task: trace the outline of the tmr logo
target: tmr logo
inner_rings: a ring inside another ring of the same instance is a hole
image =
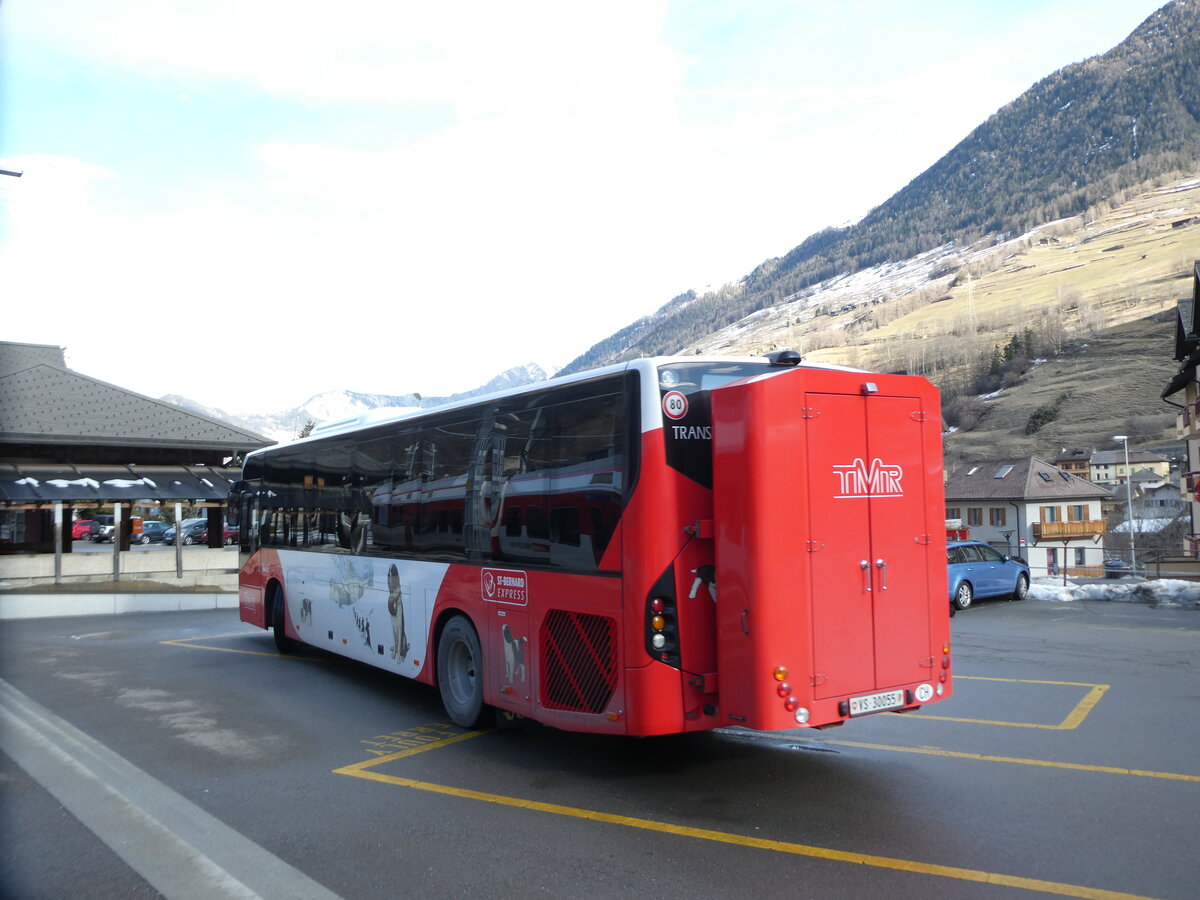
[[[849,465],[833,465],[834,474],[839,480],[839,491],[833,499],[840,499],[874,497],[903,497],[901,481],[903,474],[902,467],[883,463],[878,457],[872,460],[869,469],[861,458],[857,458]]]

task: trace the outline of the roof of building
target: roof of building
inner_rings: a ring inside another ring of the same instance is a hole
[[[86,464],[143,464],[220,465],[228,459],[274,443],[271,439],[237,427],[75,372],[66,366],[63,348],[46,345],[0,342],[0,455],[11,462]]]
[[[1164,399],[1183,389],[1189,384],[1197,380],[1197,367],[1200,363],[1200,325],[1196,320],[1200,307],[1200,260],[1196,260],[1193,270],[1192,297],[1182,299],[1178,302],[1174,359],[1182,363],[1179,371],[1164,388],[1161,395]]]
[[[946,501],[971,500],[1036,500],[1105,498],[1112,494],[1108,489],[1078,477],[1036,457],[983,461],[969,465],[965,471],[952,474],[947,480],[945,491]]]
[[[1096,451],[1092,456],[1091,465],[1125,465],[1126,457],[1122,449],[1110,450]],[[1129,464],[1146,463],[1156,464],[1169,463],[1168,459],[1157,454],[1141,450],[1130,450],[1128,454]]]
[[[1087,447],[1081,448],[1063,448],[1055,458],[1054,463],[1071,462],[1086,462],[1091,459],[1095,448]]]

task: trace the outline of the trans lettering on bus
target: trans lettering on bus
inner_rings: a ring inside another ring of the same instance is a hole
[[[229,503],[242,521],[241,618],[272,631],[281,652],[306,643],[437,687],[452,721],[475,728],[493,714],[531,718],[562,729],[636,735],[682,732],[732,725],[763,729],[836,726],[862,715],[938,702],[952,691],[942,526],[936,391],[922,378],[870,375],[830,366],[801,365],[784,358],[665,358],[641,360],[408,415],[376,415],[317,429],[305,439],[251,453]]]

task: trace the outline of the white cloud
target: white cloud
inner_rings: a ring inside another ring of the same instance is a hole
[[[863,214],[928,166],[991,112],[1062,62],[1047,51],[1045,28],[1079,20],[1080,0],[1055,0],[1053,14],[1020,11],[992,35],[957,35],[983,14],[946,2],[925,11],[885,4],[843,5],[625,2],[585,5],[543,0],[521,4],[214,0],[201,4],[124,0],[41,0],[0,6],[14,52],[9,92],[44,91],[13,116],[37,137],[16,142],[27,175],[0,185],[2,290],[32,312],[7,328],[6,339],[66,344],[78,369],[149,394],[176,392],[236,410],[272,409],[329,388],[436,394],[471,388],[507,367],[531,361],[558,366],[681,291],[738,279],[767,257],[784,253],[816,229]],[[26,84],[33,60],[64,76]],[[130,92],[138,84],[167,87],[174,102]]]

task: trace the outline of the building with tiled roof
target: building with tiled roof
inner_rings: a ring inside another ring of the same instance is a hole
[[[53,510],[61,507],[62,521],[69,525],[71,509],[122,505],[127,520],[130,504],[178,502],[209,509],[213,545],[219,545],[221,512],[231,481],[238,477],[237,460],[247,452],[274,443],[270,439],[68,369],[63,348],[47,345],[0,342],[0,552],[53,550]],[[70,550],[69,526],[61,546]]]
[[[1127,456],[1123,449],[1095,451],[1090,460],[1090,479],[1093,483],[1108,485],[1124,484],[1131,474],[1135,476],[1146,471],[1159,478],[1167,478],[1170,474],[1171,464],[1169,459],[1154,453],[1142,450],[1129,450]]]
[[[1190,524],[1185,539],[1184,553],[1192,558],[1200,557],[1200,376],[1196,373],[1200,362],[1200,260],[1196,260],[1193,270],[1192,297],[1178,300],[1174,359],[1181,364],[1178,372],[1161,392],[1162,399],[1179,410],[1176,420],[1177,435],[1186,440],[1188,462],[1181,477],[1183,496],[1190,505]]]
[[[1077,574],[1100,574],[1103,570],[1104,551],[1102,542],[1106,527],[1103,505],[1111,491],[1035,457],[977,462],[949,475],[945,486],[947,520],[961,520],[972,539],[987,542],[1006,553],[1025,557],[1036,575]]]

